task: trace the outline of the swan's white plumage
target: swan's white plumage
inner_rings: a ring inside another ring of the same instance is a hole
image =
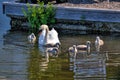
[[[49,29],[47,25],[41,25],[41,28],[39,29],[42,29],[42,32],[39,36],[39,44],[42,45],[48,45],[46,44],[56,45],[56,43],[59,43],[60,45],[60,41],[59,40],[57,31],[53,28],[52,29],[50,32]]]
[[[57,32],[53,27],[52,30],[48,32],[47,39],[46,45],[47,44],[53,44],[60,43],[60,42],[58,38],[58,33]]]

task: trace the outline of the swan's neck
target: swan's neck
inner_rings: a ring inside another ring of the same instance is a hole
[[[48,35],[49,29],[46,29],[45,38],[45,45],[48,41],[47,37]]]

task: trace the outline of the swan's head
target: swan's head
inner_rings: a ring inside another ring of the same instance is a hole
[[[39,30],[44,30],[42,29],[47,30],[48,29],[48,25],[43,24],[43,25],[40,26]]]
[[[48,25],[43,24],[43,25],[40,26],[39,30],[39,34],[44,30],[49,31]]]

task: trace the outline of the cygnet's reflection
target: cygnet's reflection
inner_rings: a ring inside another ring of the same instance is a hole
[[[48,69],[48,65],[50,58],[51,57],[58,57],[59,49],[60,48],[55,47],[51,47],[39,46],[39,52],[43,57],[41,62],[41,66],[40,64],[42,71],[46,71],[47,67]]]
[[[57,47],[49,47],[39,46],[39,50],[42,54],[44,57],[47,53],[49,56],[55,57],[58,57],[59,52],[59,48]]]

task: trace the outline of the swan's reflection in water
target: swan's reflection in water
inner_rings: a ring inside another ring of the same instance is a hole
[[[58,56],[57,57],[55,56],[50,55],[50,53],[48,52],[46,52],[47,47],[39,46],[37,46],[38,49],[35,48],[31,51],[30,56],[31,54],[30,60],[28,66],[28,71],[29,75],[28,76],[29,80],[44,80],[42,79],[46,80],[50,80],[47,78],[55,77],[55,74],[56,70],[60,70],[59,67],[60,69],[59,65],[60,66],[57,61],[58,60],[56,60]]]
[[[49,56],[55,57],[58,57],[58,55],[60,51],[60,49],[56,47],[49,47],[39,46],[39,50],[42,54],[44,57],[47,53]]]
[[[43,62],[42,60],[40,65],[42,70],[42,71],[46,71],[47,67],[48,69],[49,59],[51,57],[58,57],[58,52],[56,51],[52,51],[55,50],[53,49],[57,47],[47,47],[41,46],[39,44],[38,48],[39,47],[40,56],[41,54],[43,58],[42,57]]]
[[[30,80],[57,80],[59,76],[60,80],[65,80],[88,80],[104,80],[105,76],[110,77],[116,77],[116,75],[119,79],[119,70],[120,60],[119,45],[119,41],[118,37],[116,38],[113,37],[112,40],[108,39],[112,37],[104,37],[105,45],[102,47],[101,47],[99,52],[92,52],[88,54],[81,52],[83,53],[78,53],[77,56],[74,62],[74,59],[72,55],[67,56],[67,50],[69,46],[75,43],[74,41],[76,41],[76,44],[80,42],[78,41],[84,41],[82,43],[87,40],[88,40],[89,36],[80,36],[80,38],[78,37],[69,37],[69,36],[61,38],[62,44],[60,49],[64,51],[61,51],[59,55],[55,57],[49,54],[45,53],[46,49],[45,47],[39,47],[39,49],[38,50],[38,46],[32,46],[28,43],[27,38],[27,34],[22,32],[11,32],[3,36],[3,45],[0,52],[1,55],[0,60],[1,62],[0,71],[1,69],[0,74],[6,77],[7,78],[14,80],[27,80],[28,77],[29,79]],[[105,64],[106,61],[105,56],[106,55],[107,57],[107,54],[103,54],[108,52],[109,56],[109,62]],[[94,41],[95,39],[94,38],[90,38],[93,39],[89,41],[95,42]],[[92,51],[95,50],[92,46]],[[107,75],[106,73],[106,66],[107,68]],[[96,78],[100,77],[99,78],[99,79]],[[114,47],[112,46],[115,45]],[[70,59],[69,61],[67,60]],[[70,67],[69,65],[70,62]],[[74,79],[73,78],[74,75]]]
[[[87,52],[78,52],[76,55],[76,57],[74,57],[70,55],[70,70],[74,72],[74,78],[75,80],[80,79],[84,79],[85,77],[85,80],[89,80],[90,79],[95,80],[93,79],[98,80],[106,80],[106,65],[105,60],[106,62],[106,56],[105,58],[106,54],[100,53],[95,53],[97,52],[93,53],[91,51],[91,55],[90,52],[88,55]]]

